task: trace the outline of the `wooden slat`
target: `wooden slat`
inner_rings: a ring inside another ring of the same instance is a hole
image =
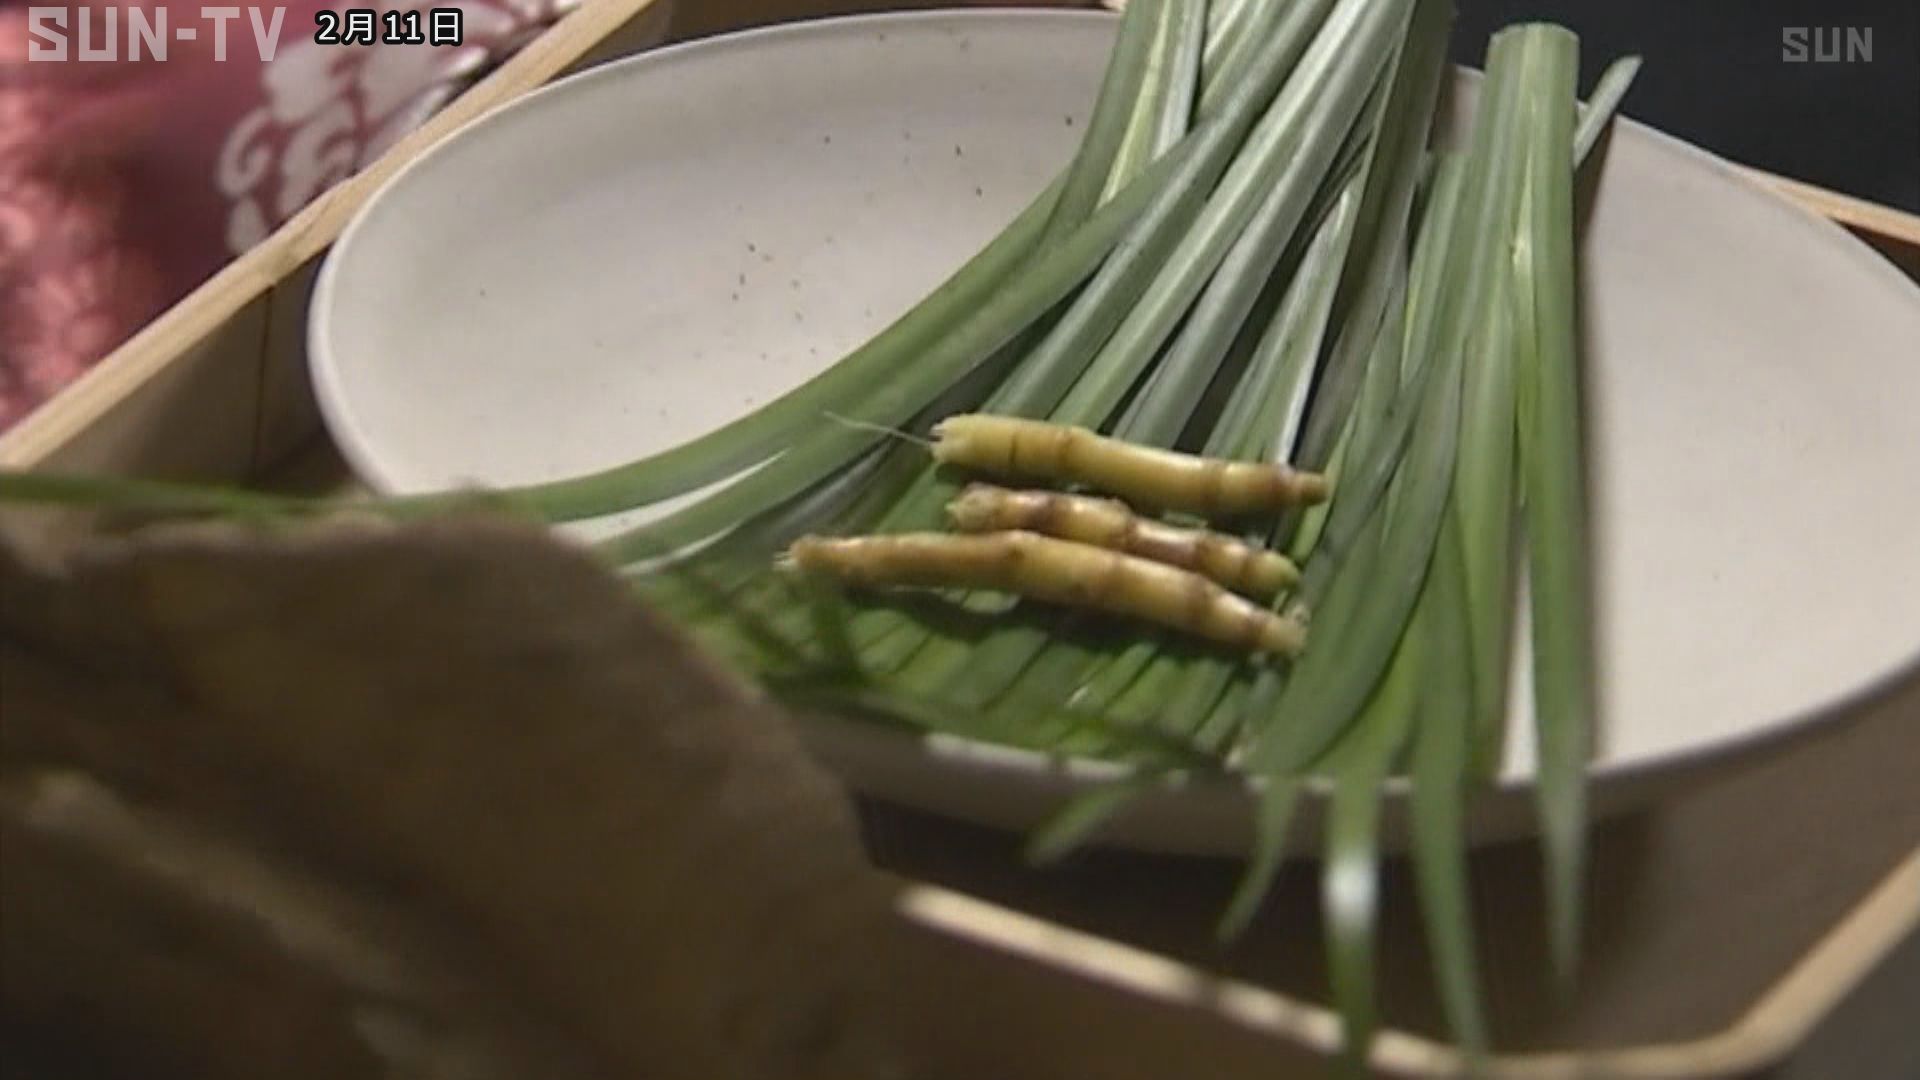
[[[259,391],[257,357],[261,351],[268,315],[263,297],[242,304],[203,334],[183,343],[149,373],[140,395],[100,395],[92,423],[75,427],[60,442],[47,446],[37,464],[75,472],[115,471],[131,457],[158,475],[197,476],[204,461],[246,462],[250,455],[254,424],[253,407]]]
[[[260,384],[254,435],[246,470],[249,477],[266,472],[320,434],[322,425],[307,366],[306,329],[311,293],[323,256],[315,256],[274,286],[264,298],[267,316],[259,364]]]
[[[85,402],[90,423],[60,426],[59,437],[33,442],[33,431],[11,442],[0,438],[0,467],[29,467],[80,473],[125,473],[134,462],[145,475],[189,479],[207,476],[238,477],[252,457],[261,377],[260,363],[269,309],[263,295],[243,304],[205,333],[190,340],[143,373],[138,392],[102,394]],[[46,537],[81,527],[92,517],[75,509],[10,509],[6,512],[6,531],[13,537]],[[42,412],[63,420],[67,407],[62,400]]]
[[[1920,250],[1920,216],[1793,179],[1746,166],[1736,166],[1744,173],[1812,211],[1858,232],[1868,234],[1911,249]]]
[[[1289,1075],[1309,1061],[1324,1065],[1338,1050],[1338,1020],[1330,1010],[1250,983],[1214,977],[1183,963],[944,890],[919,885],[902,891],[902,916],[935,937],[972,943],[1000,958],[997,964],[951,957],[944,962],[987,1016],[1013,1007],[1022,1018],[1011,1022],[1019,1045],[990,1044],[1002,1077],[1096,1075],[1117,1080],[1150,1080],[1178,1075],[1230,1080]],[[1501,1080],[1568,1080],[1603,1077],[1625,1080],[1708,1080],[1779,1075],[1820,1020],[1920,926],[1920,849],[1915,852],[1741,1020],[1726,1031],[1696,1040],[1593,1051],[1503,1055],[1487,1063],[1484,1076]],[[1422,1036],[1389,1029],[1380,1035],[1370,1061],[1377,1075],[1397,1077],[1451,1075],[1462,1067],[1453,1049]],[[1850,1078],[1891,1077],[1906,1064],[1883,1047],[1845,1046],[1856,1065]],[[1811,1076],[1833,1076],[1832,1059],[1795,1062]],[[968,1030],[1010,1030],[976,1013]],[[1062,1040],[1061,1032],[1097,1032],[1097,1038]],[[1898,1003],[1882,1000],[1875,1015],[1883,1020]],[[1142,1015],[1144,1001],[1160,1007]]]
[[[1841,225],[1878,250],[1911,276],[1920,279],[1920,216],[1754,168],[1736,166],[1744,175],[1808,209]]]

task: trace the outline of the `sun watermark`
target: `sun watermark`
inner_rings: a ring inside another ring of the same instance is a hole
[[[214,5],[192,9],[37,5],[27,8],[28,58],[29,62],[165,62],[176,44],[208,49],[214,61],[226,61],[232,56],[250,56],[264,63],[275,59],[285,27],[285,7]],[[464,42],[461,8],[437,7],[426,10],[322,9],[315,13],[311,41],[323,45],[403,45],[458,46]]]
[[[1874,33],[1872,27],[1782,27],[1782,60],[1791,63],[1869,63],[1874,59]]]

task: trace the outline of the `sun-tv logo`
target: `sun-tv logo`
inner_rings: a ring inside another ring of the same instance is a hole
[[[227,61],[230,48],[243,48],[249,28],[255,53],[262,62],[271,61],[277,51],[286,11],[283,7],[206,6],[199,9],[197,18],[161,5],[150,10],[137,8],[78,6],[29,6],[27,60],[37,62],[66,62],[166,61],[172,44],[211,42],[211,56],[217,61]]]

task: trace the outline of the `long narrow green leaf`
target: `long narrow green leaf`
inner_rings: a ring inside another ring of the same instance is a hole
[[[1134,442],[1169,447],[1178,438],[1219,369],[1283,256],[1296,248],[1294,240],[1304,221],[1316,232],[1319,222],[1306,217],[1312,197],[1322,188],[1338,202],[1338,193],[1347,185],[1346,174],[1333,168],[1334,157],[1328,159],[1326,174],[1316,175],[1309,169],[1298,170],[1268,191],[1228,250],[1213,277],[1204,286],[1181,327],[1115,430],[1120,436]],[[1388,94],[1375,92],[1370,116],[1363,113],[1343,139],[1363,145],[1371,141]]]
[[[1056,862],[1083,845],[1139,797],[1163,782],[1164,774],[1156,770],[1142,770],[1133,776],[1096,787],[1077,797],[1033,833],[1026,844],[1026,858],[1031,864],[1042,865]]]
[[[1195,225],[1194,215],[1200,213],[1223,176],[1240,169],[1235,155],[1245,155],[1242,145],[1265,111],[1271,111],[1312,31],[1320,25],[1311,13],[1325,10],[1332,0],[1302,0],[1301,17],[1288,23],[1291,33],[1280,35],[1257,52],[1244,82],[1235,86],[1216,114],[1182,143],[1193,148],[1188,169],[1169,187],[1172,192],[1143,214],[1140,222],[1069,313],[995,397],[994,411],[1030,416],[1048,416],[1064,422],[1098,423],[1105,415],[1090,418],[1061,406],[1061,400],[1089,375],[1087,364],[1105,347],[1173,259],[1177,259]]]
[[[1472,735],[1469,722],[1469,656],[1466,649],[1464,552],[1456,514],[1444,528],[1427,592],[1415,617],[1414,631],[1424,637],[1428,671],[1418,705],[1412,767],[1411,824],[1413,838],[1412,857],[1435,982],[1451,1033],[1471,1063],[1483,1058],[1489,1042],[1480,995],[1465,839],[1464,811]]]
[[[1276,314],[1258,340],[1241,385],[1205,446],[1206,452],[1215,456],[1289,462],[1312,384],[1315,364],[1327,335],[1332,302],[1338,279],[1337,270],[1351,241],[1361,193],[1357,177],[1350,181],[1306,252]]]
[[[1062,640],[1057,633],[1037,642],[1037,654],[1004,692],[1045,700],[1074,700],[1077,691],[1087,684],[1089,668],[1115,655],[1113,645],[1075,639]],[[1068,616],[1058,626],[1082,626],[1084,622]]]
[[[1466,372],[1466,414],[1471,421],[1463,427],[1452,516],[1462,536],[1466,651],[1471,678],[1464,685],[1478,749],[1476,756],[1482,775],[1490,775],[1504,752],[1512,630],[1516,603],[1514,557],[1518,479],[1517,467],[1515,338],[1519,303],[1531,294],[1525,287],[1531,268],[1511,263],[1486,297],[1471,345],[1473,360]]]
[[[1344,468],[1324,537],[1303,572],[1302,590],[1310,597],[1325,582],[1326,601],[1313,609],[1318,648],[1309,648],[1282,690],[1265,677],[1250,698],[1248,766],[1262,771],[1299,769],[1337,739],[1383,675],[1422,588],[1448,498],[1457,444],[1462,368],[1473,314],[1506,262],[1498,257],[1520,186],[1509,147],[1515,142],[1521,86],[1513,53],[1496,39],[1489,61],[1489,95],[1476,122],[1465,187],[1472,194],[1452,225],[1464,242],[1448,242],[1464,263],[1449,255],[1437,299],[1432,343],[1409,342],[1421,355],[1401,396],[1406,403],[1379,436],[1351,449],[1361,464]],[[1405,496],[1390,517],[1376,512],[1382,499],[1401,487]],[[1347,555],[1365,546],[1373,556],[1365,561]],[[1357,539],[1369,532],[1381,537],[1376,542]]]
[[[1310,191],[1325,173],[1345,132],[1351,127],[1404,22],[1411,0],[1339,0],[1302,58],[1191,229],[1182,238],[1163,273],[1144,294],[1054,415],[1067,422],[1100,424],[1110,416],[1180,322],[1262,200],[1276,185],[1301,186]],[[1325,0],[1300,0],[1301,6]]]
[[[1193,737],[1193,744],[1204,752],[1224,760],[1243,735],[1242,724],[1246,715],[1245,706],[1252,689],[1251,669],[1244,665],[1234,672],[1213,708],[1212,714],[1204,719]]]
[[[1575,172],[1583,166],[1607,129],[1641,67],[1640,57],[1626,57],[1610,65],[1599,80],[1590,102],[1582,108],[1575,136]],[[1517,389],[1518,428],[1517,453],[1522,461],[1527,457],[1533,423],[1532,380],[1519,380]],[[1531,270],[1521,270],[1519,278],[1527,287],[1515,299],[1519,312],[1513,318],[1516,326],[1525,325],[1531,335],[1532,315]],[[1504,750],[1504,726],[1486,732],[1482,742],[1482,768],[1490,767]]]
[[[862,509],[859,504],[864,493],[893,483],[884,473],[891,463],[883,453],[872,453],[852,467],[825,480],[807,492],[749,518],[742,526],[702,549],[697,557],[708,584],[730,595],[766,580],[768,558],[802,535],[815,530],[831,519],[857,521]],[[660,551],[662,558],[651,563],[629,564],[620,568],[643,600],[670,617],[695,618],[698,612],[688,610],[686,591],[677,575],[659,573],[673,553]],[[698,607],[704,611],[712,606],[703,602]]]
[[[1401,489],[1393,515],[1379,514],[1371,519],[1383,533],[1374,559],[1350,561],[1334,578],[1324,610],[1315,610],[1316,632],[1322,635],[1322,649],[1309,648],[1295,667],[1270,717],[1260,726],[1246,757],[1247,768],[1260,773],[1293,771],[1305,766],[1339,736],[1384,674],[1424,584],[1451,485],[1459,426],[1461,350],[1451,349],[1436,356],[1437,369],[1419,407],[1416,428],[1394,486]],[[1329,627],[1338,632],[1337,644],[1326,648],[1325,639]]]
[[[1090,709],[1106,710],[1136,682],[1167,642],[1164,636],[1156,634],[1145,636],[1130,645],[1088,677],[1074,690],[1070,699]]]
[[[1379,821],[1383,784],[1411,732],[1423,670],[1424,636],[1410,632],[1404,635],[1377,692],[1326,764],[1334,785],[1326,826],[1326,857],[1322,867],[1322,906],[1326,917],[1329,976],[1333,999],[1343,1020],[1343,1052],[1357,1075],[1371,1044],[1377,1013],[1374,973],[1379,884]]]
[[[1161,21],[1156,4],[1131,5],[1122,15],[1119,36],[1111,53],[1085,132],[1062,183],[1061,193],[1044,231],[1042,245],[1059,240],[1079,227],[1103,200],[1118,193],[1117,189],[1109,190],[1106,183],[1126,139],[1129,120],[1148,76],[1156,32]]]
[[[1453,14],[1452,0],[1420,0],[1410,24],[1405,78],[1396,79],[1395,96],[1377,152],[1389,166],[1370,168],[1351,250],[1336,297],[1332,320],[1341,329],[1327,358],[1321,384],[1292,458],[1304,468],[1320,468],[1327,462],[1357,388],[1363,361],[1372,355],[1391,301],[1389,290],[1396,282],[1392,268],[1403,260],[1422,155],[1431,133],[1435,106],[1446,67],[1446,45]]]
[[[1224,910],[1216,927],[1216,937],[1224,942],[1236,939],[1249,927],[1282,868],[1301,786],[1297,778],[1275,774],[1261,778],[1264,788],[1257,795],[1254,845],[1247,868]]]
[[[1414,371],[1402,398],[1411,404],[1423,400],[1423,386],[1438,362],[1463,363],[1456,355],[1467,350],[1474,320],[1495,280],[1498,250],[1518,197],[1519,177],[1511,148],[1516,138],[1515,64],[1502,62],[1499,53],[1490,51],[1489,88],[1492,94],[1475,128],[1475,147],[1468,161],[1464,190],[1472,193],[1469,205],[1454,211],[1449,225],[1458,238],[1445,242],[1446,263],[1436,270],[1437,287],[1425,279],[1412,285],[1412,295],[1435,287],[1432,303],[1411,313],[1430,311],[1431,317],[1408,338],[1405,346]],[[1324,536],[1309,565],[1303,567],[1302,591],[1311,601],[1338,570],[1350,541],[1375,511],[1413,434],[1417,409],[1399,408],[1376,440],[1362,431],[1334,498]],[[1457,268],[1454,258],[1466,260]]]
[[[853,677],[861,677],[864,673],[848,632],[851,608],[844,594],[836,585],[811,575],[794,575],[799,578],[795,585],[802,593],[802,603],[809,613],[813,637],[823,650],[829,670],[842,671]]]
[[[1120,722],[1138,726],[1150,726],[1169,733],[1190,734],[1197,725],[1197,719],[1178,714],[1168,708],[1168,702],[1189,662],[1188,658],[1174,655],[1164,650],[1151,658],[1138,677],[1108,708]]]
[[[1203,66],[1208,69],[1217,68],[1222,50],[1236,43],[1244,36],[1241,32],[1249,16],[1262,5],[1254,0],[1212,0],[1207,7],[1207,30],[1206,47],[1203,54]]]
[[[1306,510],[1295,522],[1289,524],[1293,534],[1286,541],[1285,552],[1298,565],[1307,562],[1323,534],[1331,504],[1323,502]],[[1321,470],[1336,491],[1341,483],[1349,441],[1344,433],[1336,442],[1332,452]],[[1288,534],[1281,529],[1275,529],[1276,543]]]
[[[0,471],[0,502],[57,506],[102,507],[129,514],[184,516],[221,515],[244,517],[273,517],[315,514],[348,508],[337,502],[265,493],[236,487],[197,483],[184,483],[106,475]]]
[[[1190,129],[1197,115],[1201,85],[1203,56],[1208,32],[1210,0],[1184,0],[1178,20],[1170,20],[1174,25],[1168,92],[1161,101],[1155,143],[1155,154],[1164,152]]]
[[[1147,50],[1140,82],[1129,104],[1125,125],[1104,180],[1103,198],[1118,191],[1137,170],[1156,156],[1159,149],[1158,138],[1163,109],[1172,91],[1175,63],[1176,38],[1186,17],[1185,10],[1194,6],[1194,0],[1163,0],[1158,4],[1130,5],[1123,19],[1131,19],[1152,12],[1152,38]]]
[[[1578,128],[1574,138],[1576,165],[1586,160],[1612,120],[1642,66],[1642,59],[1636,55],[1618,59],[1606,69],[1597,83],[1588,103],[1581,111]]]
[[[1231,114],[1200,128],[1190,139],[1194,152],[1121,241],[1115,251],[1060,320],[993,397],[993,411],[1009,415],[1044,416],[1055,410],[1059,401],[1084,374],[1089,363],[1161,269],[1231,159],[1240,118]]]
[[[1585,782],[1596,712],[1583,434],[1574,286],[1573,151],[1574,87],[1578,64],[1578,39],[1561,27],[1530,25],[1515,31],[1526,42],[1529,67],[1527,184],[1524,234],[1534,262],[1535,338],[1525,350],[1524,369],[1534,384],[1533,451],[1525,464],[1538,764],[1537,790],[1548,866],[1552,955],[1559,975],[1570,980],[1578,961],[1586,830]]]
[[[703,643],[732,656],[758,670],[802,670],[812,667],[804,639],[785,634],[757,607],[743,603],[721,583],[712,580],[703,568],[690,561],[669,566],[659,574],[675,582],[695,603],[705,607],[714,624],[722,625],[727,632],[724,636],[702,635]]]
[[[1217,19],[1210,15],[1208,45],[1203,54],[1200,108],[1204,115],[1213,112],[1245,78],[1260,44],[1291,35],[1295,31],[1291,21],[1308,15],[1292,0],[1219,0],[1214,6],[1222,15]]]
[[[1368,359],[1360,392],[1354,404],[1350,434],[1350,452],[1355,460],[1367,462],[1390,480],[1385,470],[1397,465],[1405,435],[1396,435],[1396,421],[1410,433],[1423,383],[1407,376],[1411,368],[1416,376],[1432,370],[1428,356],[1417,350],[1393,321],[1406,319],[1404,295],[1412,285],[1411,268],[1395,267],[1395,276],[1404,283],[1393,290],[1396,302],[1377,340],[1376,354]],[[1371,504],[1357,493],[1362,487],[1351,477],[1329,502],[1354,521],[1370,512]],[[1331,569],[1334,561],[1317,551],[1314,560],[1317,569]],[[1309,584],[1306,591],[1317,591],[1317,586]]]
[[[1405,348],[1412,354],[1436,347],[1442,335],[1436,328],[1441,319],[1442,298],[1448,294],[1449,279],[1444,269],[1465,255],[1468,241],[1458,223],[1459,214],[1464,213],[1468,157],[1445,152],[1436,160],[1427,216],[1422,225],[1413,256],[1412,279],[1415,284],[1408,294],[1405,324]],[[1502,85],[1489,78],[1488,101],[1498,100]],[[1485,173],[1475,179],[1485,185],[1490,178]],[[1502,71],[1501,78],[1512,78],[1510,73]]]

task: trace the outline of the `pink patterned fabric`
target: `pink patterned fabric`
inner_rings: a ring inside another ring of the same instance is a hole
[[[14,424],[232,258],[257,243],[318,195],[364,166],[457,93],[469,80],[541,31],[578,0],[372,0],[356,6],[304,0],[246,8],[226,26],[226,59],[217,61],[201,4],[67,0],[66,60],[29,60],[31,43],[44,55],[52,40],[31,30],[27,2],[0,0],[0,431]],[[405,10],[453,7],[462,10],[463,45],[315,43],[316,12],[352,6]],[[196,41],[170,40],[165,61],[127,59],[129,10],[199,30]],[[112,26],[120,57],[103,63],[79,61],[79,24],[85,18],[97,49]],[[250,17],[267,33],[276,8],[284,12],[268,61]]]

